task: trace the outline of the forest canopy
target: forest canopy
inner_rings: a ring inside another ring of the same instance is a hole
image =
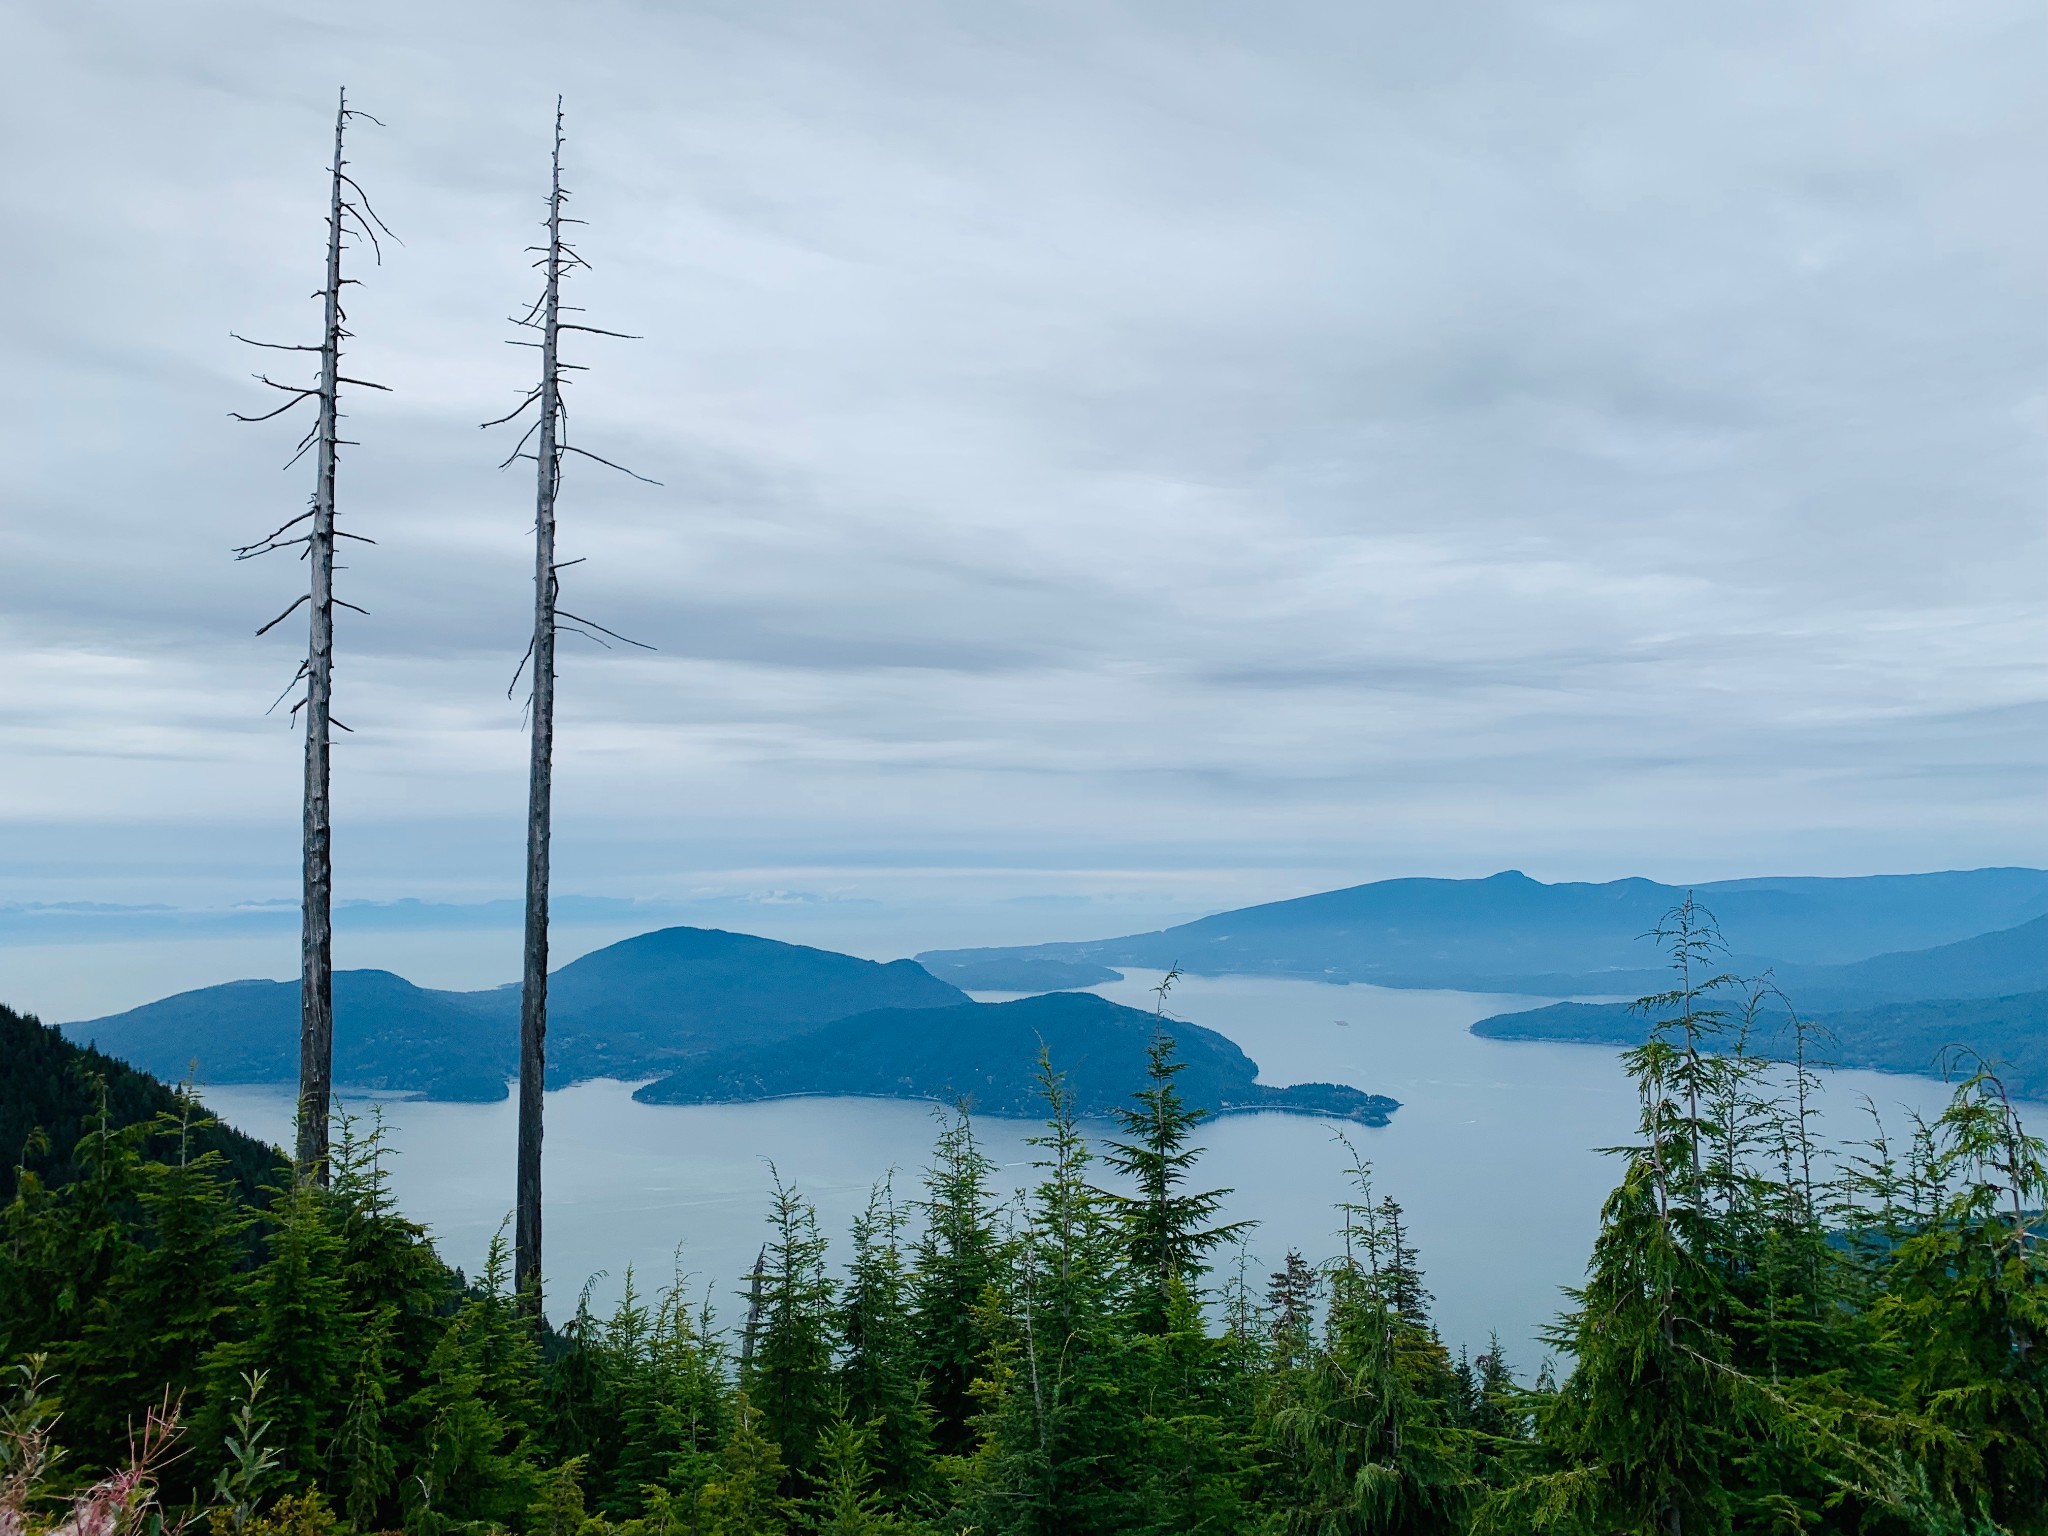
[[[1712,926],[1688,905],[1668,925],[1673,986],[1643,1001],[1650,1036],[1624,1057],[1641,1105],[1581,1283],[1547,1337],[1554,1356],[1533,1379],[1515,1379],[1497,1341],[1446,1341],[1432,1322],[1427,1274],[1398,1202],[1359,1162],[1337,1252],[1249,1274],[1224,1197],[1200,1179],[1201,1109],[1183,1096],[1172,1036],[1154,1039],[1145,1086],[1095,1134],[1051,1061],[1043,1064],[1035,1186],[1001,1205],[968,1113],[942,1113],[930,1162],[912,1186],[880,1185],[836,1256],[801,1190],[774,1183],[759,1263],[731,1295],[628,1279],[607,1315],[581,1301],[549,1322],[511,1292],[502,1244],[475,1278],[451,1270],[392,1200],[378,1126],[344,1123],[328,1188],[285,1170],[254,1199],[187,1093],[115,1099],[104,1062],[78,1052],[68,1155],[21,1171],[0,1223],[0,1346],[16,1372],[0,1438],[0,1518],[13,1531],[121,1531],[203,1518],[214,1531],[274,1536],[398,1530],[637,1536],[773,1532],[1985,1532],[2048,1532],[2048,1166],[1992,1071],[1968,1070],[1945,1111],[1832,1156],[1811,1137],[1822,1042],[1801,1031],[1787,1060],[1752,1054],[1743,1025],[1755,998],[1717,970]]]

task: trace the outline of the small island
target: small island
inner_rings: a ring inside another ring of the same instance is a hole
[[[1374,1126],[1387,1124],[1399,1101],[1341,1084],[1308,1083],[1279,1087],[1257,1082],[1257,1065],[1234,1043],[1212,1030],[1110,1002],[1092,993],[1057,992],[1003,1003],[973,1003],[949,1008],[889,1009],[855,1015],[779,1041],[739,1044],[697,1055],[635,1094],[642,1102],[662,1104],[741,1102],[796,1096],[877,1096],[968,1103],[978,1113],[1036,1118],[1045,1112],[1037,1072],[1042,1051],[1062,1077],[1080,1115],[1102,1115],[1128,1104],[1130,1094],[1145,1081],[1147,1048],[1158,1028],[1172,1034],[1184,1066],[1176,1085],[1186,1102],[1223,1114],[1268,1110],[1331,1116]]]

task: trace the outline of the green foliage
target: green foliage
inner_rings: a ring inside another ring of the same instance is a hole
[[[1140,1327],[1151,1333],[1165,1328],[1174,1286],[1192,1289],[1208,1268],[1208,1255],[1248,1229],[1249,1223],[1211,1224],[1231,1191],[1224,1189],[1195,1192],[1184,1187],[1201,1150],[1192,1144],[1193,1133],[1209,1116],[1205,1110],[1185,1104],[1174,1081],[1185,1070],[1174,1036],[1165,1029],[1165,1001],[1179,971],[1173,970],[1158,985],[1157,1025],[1147,1053],[1147,1086],[1134,1094],[1132,1105],[1112,1112],[1128,1139],[1109,1142],[1104,1160],[1134,1184],[1136,1193],[1119,1199],[1131,1264],[1137,1279],[1136,1308]]]
[[[271,1425],[259,1406],[267,1383],[267,1374],[258,1370],[243,1374],[240,1398],[235,1404],[222,1438],[223,1464],[217,1472],[213,1490],[215,1502],[212,1523],[217,1531],[238,1536],[254,1525],[260,1501],[276,1480],[280,1459],[267,1440]]]
[[[1399,1207],[1390,1200],[1372,1201],[1366,1168],[1353,1160],[1361,1198],[1345,1204],[1345,1256],[1327,1272],[1328,1309],[1319,1335],[1300,1320],[1302,1281],[1297,1272],[1276,1276],[1276,1287],[1296,1313],[1276,1331],[1278,1361],[1260,1404],[1261,1428],[1277,1462],[1271,1526],[1275,1531],[1313,1533],[1385,1532],[1430,1533],[1462,1530],[1475,1487],[1475,1436],[1466,1422],[1457,1374],[1428,1320],[1424,1290],[1414,1251],[1405,1241]]]
[[[976,1142],[968,1114],[963,1110],[942,1118],[922,1199],[913,1209],[924,1227],[915,1245],[910,1290],[915,1357],[935,1420],[935,1441],[942,1451],[958,1453],[968,1448],[977,1404],[974,1388],[997,1341],[985,1304],[1007,1276],[1012,1256],[997,1228],[990,1183],[995,1168]]]
[[[843,1421],[859,1428],[860,1446],[874,1476],[898,1499],[926,1494],[933,1475],[933,1413],[927,1403],[918,1369],[918,1346],[909,1301],[910,1277],[905,1267],[901,1239],[904,1217],[886,1183],[873,1190],[867,1208],[851,1227],[852,1256],[837,1325],[842,1351],[838,1377],[844,1394]],[[842,1456],[847,1449],[843,1437],[837,1443]]]
[[[170,1121],[178,1130],[178,1141],[166,1150],[167,1159],[182,1162],[212,1151],[234,1185],[251,1201],[283,1175],[285,1161],[276,1150],[197,1112],[190,1096],[100,1051],[69,1043],[55,1026],[45,1025],[35,1018],[0,1005],[0,1202],[14,1197],[20,1173],[31,1173],[48,1186],[63,1186],[80,1176],[82,1168],[76,1153],[81,1134],[105,1123],[115,1129]],[[189,1065],[181,1060],[172,1071],[183,1072]]]
[[[508,1524],[532,1503],[539,1480],[529,1445],[537,1409],[539,1359],[527,1318],[511,1293],[502,1233],[492,1243],[482,1283],[441,1334],[427,1364],[424,1383],[408,1404],[408,1415],[423,1427],[423,1452],[409,1481],[405,1528],[414,1536],[436,1536],[451,1529]]]
[[[1098,1156],[1065,1082],[1042,1057],[1035,1186],[1005,1209],[965,1111],[943,1117],[918,1199],[899,1208],[885,1182],[855,1222],[841,1280],[811,1204],[777,1177],[761,1261],[725,1326],[677,1280],[650,1297],[630,1272],[608,1314],[582,1300],[557,1332],[514,1303],[501,1240],[473,1286],[448,1269],[391,1198],[381,1127],[343,1122],[331,1190],[289,1181],[259,1208],[188,1098],[124,1121],[118,1093],[97,1087],[62,1160],[21,1169],[0,1219],[0,1341],[23,1366],[0,1420],[0,1529],[8,1536],[156,1536],[167,1507],[201,1511],[213,1536],[765,1536],[975,1532],[979,1536],[1163,1536],[1180,1533],[1634,1536],[2048,1536],[2048,1150],[2024,1128],[1998,1076],[1972,1062],[1945,1113],[1833,1163],[1810,1137],[1823,1037],[1795,1019],[1785,1063],[1755,1054],[1756,1020],[1784,1000],[1724,976],[1711,917],[1686,902],[1663,924],[1674,984],[1645,1002],[1650,1037],[1625,1058],[1641,1105],[1580,1284],[1550,1335],[1557,1364],[1527,1386],[1511,1378],[1497,1338],[1476,1355],[1445,1346],[1404,1211],[1355,1165],[1340,1254],[1320,1265],[1291,1252],[1260,1294],[1218,1254],[1239,1232],[1199,1177],[1201,1109],[1188,1103],[1171,1032],[1155,1031],[1146,1080]]]
[[[788,1478],[779,1447],[764,1434],[762,1418],[742,1388],[734,1405],[731,1426],[716,1473],[700,1495],[699,1508],[707,1536],[777,1536],[788,1529],[795,1505],[781,1492]]]
[[[823,1536],[895,1536],[909,1527],[890,1510],[875,1486],[878,1475],[870,1454],[874,1434],[842,1414],[832,1422],[820,1443],[820,1465],[817,1491],[806,1512],[805,1529]]]
[[[771,1165],[773,1192],[769,1220],[771,1234],[759,1270],[758,1315],[750,1315],[739,1381],[760,1418],[759,1433],[776,1444],[790,1476],[783,1491],[793,1495],[808,1486],[822,1436],[833,1415],[833,1287],[825,1268],[827,1245],[819,1231],[815,1209],[782,1181]]]
[[[269,1257],[250,1278],[236,1317],[247,1328],[210,1350],[205,1367],[213,1385],[208,1398],[217,1404],[232,1400],[235,1385],[260,1370],[266,1379],[272,1439],[285,1481],[296,1488],[326,1475],[327,1450],[347,1408],[352,1338],[342,1266],[343,1242],[335,1230],[329,1197],[310,1182],[300,1182],[279,1193],[270,1210]]]

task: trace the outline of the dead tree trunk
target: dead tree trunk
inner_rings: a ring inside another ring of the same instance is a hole
[[[332,1054],[331,836],[330,775],[335,509],[341,304],[341,219],[345,96],[337,113],[330,185],[329,232],[323,300],[323,333],[315,488],[308,554],[310,577],[302,844],[302,945],[300,1078],[296,1151],[299,1164],[324,1185],[327,1176]]]
[[[535,522],[535,612],[531,646],[532,681],[528,827],[522,986],[514,1280],[516,1289],[538,1312],[542,1295],[542,1156],[547,988],[557,577],[555,566],[555,503],[561,474],[557,438],[561,406],[558,360],[562,263],[561,222],[561,105],[558,101],[552,156],[544,294],[541,301],[542,365],[539,405]]]
[[[561,170],[563,135],[562,103],[557,99],[544,247],[535,247],[544,276],[542,296],[514,323],[537,332],[541,357],[540,381],[512,412],[484,426],[509,423],[536,406],[539,413],[504,464],[529,456],[536,463],[534,621],[526,661],[532,665],[528,827],[520,1034],[520,1062],[515,1211],[514,1284],[524,1304],[537,1314],[542,1309],[542,1148],[544,1128],[556,638],[565,628],[606,645],[606,638],[639,644],[558,607],[562,563],[556,560],[556,508],[564,454],[576,453],[613,468],[623,468],[568,443],[562,391],[566,383],[559,347],[564,331],[616,336],[622,334],[562,319],[561,282],[571,268],[588,265],[562,237],[565,218]]]
[[[318,352],[319,372],[311,389],[259,379],[294,396],[275,412],[241,420],[267,420],[309,399],[316,403],[316,419],[293,458],[313,453],[316,480],[308,511],[258,543],[236,550],[237,559],[301,545],[310,570],[309,591],[257,634],[272,628],[303,602],[309,607],[308,649],[297,679],[306,687],[291,713],[306,712],[302,852],[301,1036],[296,1155],[300,1175],[325,1185],[328,1175],[333,1023],[332,985],[330,755],[332,728],[348,729],[331,716],[334,606],[354,607],[334,597],[335,547],[341,534],[335,526],[340,384],[383,387],[340,375],[342,344],[349,336],[342,296],[342,258],[348,235],[366,236],[375,250],[382,225],[345,168],[344,140],[347,124],[362,114],[349,109],[342,91],[335,120],[324,270],[322,339],[318,347],[261,345],[280,350]],[[284,536],[301,523],[309,524],[304,534]]]

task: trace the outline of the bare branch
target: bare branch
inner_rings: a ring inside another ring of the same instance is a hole
[[[498,468],[503,469],[521,457],[531,457],[523,452],[525,446],[539,430],[541,423],[536,421],[530,424],[506,460],[501,462]]]
[[[534,647],[534,640],[531,636],[525,652],[506,691],[506,698],[510,700],[525,669],[532,656]]]
[[[651,645],[626,637],[597,624],[593,621],[557,608],[555,612],[558,619],[565,618],[628,645],[652,651],[657,649]]]
[[[262,539],[250,545],[236,547],[233,552],[237,559],[241,559],[275,545],[284,532],[315,515],[311,508],[287,522]]]
[[[373,208],[367,195],[359,184],[350,176],[343,174],[341,180],[355,191],[361,202],[361,211],[386,235],[402,246],[404,243]],[[350,209],[354,212],[355,204],[346,204]]]
[[[318,397],[316,391],[306,391],[269,412],[259,415],[249,415],[237,412],[228,412],[230,418],[243,423],[259,423],[273,419],[301,404],[305,399]]]
[[[231,338],[246,344],[264,349],[301,352],[320,353],[323,349],[317,346],[277,344],[255,340],[230,331]]]
[[[661,482],[644,476],[582,448],[567,444],[560,444],[560,452],[575,453],[605,465],[644,483],[659,486]]]
[[[302,659],[293,679],[264,712],[266,717],[272,713],[276,707],[298,684],[306,679],[308,675],[307,663]]]
[[[540,399],[543,392],[542,387],[536,387],[513,410],[498,418],[480,424],[480,430],[507,423],[513,420]]]
[[[254,633],[259,637],[281,622],[302,606],[310,601],[311,593],[298,596],[289,607]]]

